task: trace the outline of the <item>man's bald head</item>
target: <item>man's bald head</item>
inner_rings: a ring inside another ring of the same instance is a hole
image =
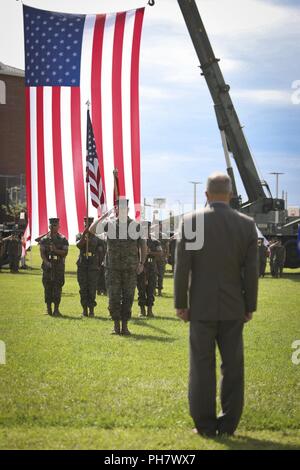
[[[219,173],[215,173],[208,177],[207,183],[206,194],[208,202],[215,202],[217,201],[222,202],[229,203],[232,197],[232,183],[230,178],[227,174]]]

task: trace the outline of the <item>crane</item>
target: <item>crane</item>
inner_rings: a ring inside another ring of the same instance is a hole
[[[286,267],[295,268],[300,267],[300,261],[297,250],[297,236],[299,219],[288,217],[284,200],[272,197],[268,184],[260,179],[256,166],[230,95],[230,87],[225,81],[219,64],[220,60],[216,58],[202,20],[195,0],[177,0],[199,60],[201,69],[213,101],[217,122],[221,135],[226,161],[228,173],[233,183],[233,197],[231,203],[232,207],[245,213],[254,219],[257,225],[265,237],[270,239],[276,237],[281,239],[287,250]],[[244,204],[237,192],[233,169],[230,162],[230,154],[232,155],[244,186],[248,200]],[[264,193],[266,188],[268,194]]]

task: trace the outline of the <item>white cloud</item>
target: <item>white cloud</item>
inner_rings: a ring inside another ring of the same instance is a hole
[[[261,0],[197,0],[197,5],[207,31],[211,34],[226,35],[230,34],[256,33],[265,32],[276,29],[280,33],[277,26],[293,22],[296,28],[299,23],[300,10],[287,6],[283,6],[271,4]],[[176,0],[158,0],[154,8],[148,8],[147,12],[146,19],[154,21],[158,23],[167,23],[175,28],[184,22],[179,6]]]
[[[176,95],[167,90],[163,88],[152,86],[146,86],[142,85],[141,87],[140,85],[140,96],[142,100],[149,101],[157,100],[159,101],[163,100],[167,100],[176,98]]]
[[[154,39],[147,37],[143,44],[141,60],[141,67],[145,74],[154,74],[155,70],[155,77],[162,82],[175,83],[180,86],[193,85],[199,85],[201,71],[199,67],[199,61],[197,57],[188,35],[174,34],[169,37],[155,36]],[[222,68],[223,72],[233,72],[242,71],[245,67],[245,62],[226,57],[222,59]]]
[[[247,89],[245,90],[237,90],[232,92],[231,94],[234,99],[238,99],[242,100],[256,104],[267,105],[285,106],[289,106],[292,104],[291,99],[291,91],[272,89]]]

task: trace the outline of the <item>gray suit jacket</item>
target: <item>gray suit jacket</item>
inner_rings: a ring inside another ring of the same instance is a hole
[[[184,235],[184,226],[191,222],[195,223],[196,214],[187,215],[183,221],[181,239],[177,240],[174,284],[175,290],[175,308],[190,308],[190,320],[215,321],[243,319],[246,312],[254,312],[257,307],[258,277],[258,253],[256,228],[252,219],[232,209],[228,205],[221,203],[214,203],[204,209],[204,243],[203,248],[195,251],[186,249],[186,239]]]

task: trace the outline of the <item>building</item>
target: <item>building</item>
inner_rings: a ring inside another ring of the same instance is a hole
[[[3,206],[21,202],[25,202],[25,94],[24,71],[4,64],[0,62],[0,223],[3,222],[4,213]]]

